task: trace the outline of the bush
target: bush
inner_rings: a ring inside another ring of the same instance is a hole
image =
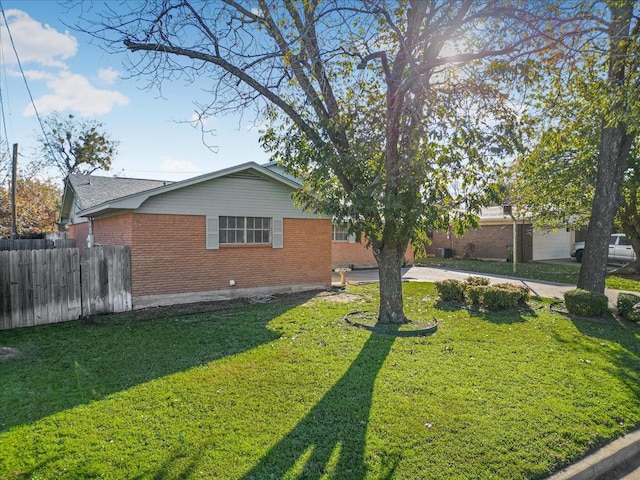
[[[496,287],[500,288],[506,291],[512,292],[514,297],[517,299],[515,304],[526,305],[530,298],[530,291],[528,287],[524,286],[520,286],[512,284],[506,283],[501,284],[497,284]]]
[[[475,285],[471,284],[466,287],[465,291],[465,295],[468,302],[474,305],[479,305],[483,303],[484,293],[488,287],[487,285]]]
[[[621,317],[633,321],[640,321],[640,296],[632,294],[620,293],[617,300],[617,311]]]
[[[592,292],[580,289],[577,289],[566,292],[564,295],[565,306],[570,313],[581,316],[588,317],[596,317],[603,316],[608,310],[608,299],[605,294],[597,292]]]
[[[489,287],[486,287],[483,294],[483,305],[489,310],[502,310],[516,307],[519,304],[524,304],[529,298],[529,290],[525,287],[521,287],[510,284],[500,284]]]
[[[474,286],[485,286],[489,285],[490,281],[489,279],[485,277],[471,276],[466,279],[466,281],[467,285]]]
[[[465,284],[458,280],[451,279],[435,282],[435,285],[441,300],[444,301],[448,301],[463,302],[464,298]]]
[[[530,298],[530,293],[527,287],[514,285],[506,283],[490,286],[490,280],[484,277],[468,277],[465,282],[453,279],[435,282],[435,286],[442,301],[467,302],[474,305],[482,305],[489,310],[502,310],[526,304]]]

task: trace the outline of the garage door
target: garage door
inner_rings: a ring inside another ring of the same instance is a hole
[[[555,232],[533,231],[533,260],[540,260],[570,258],[571,238],[571,232],[567,232],[565,228]]]

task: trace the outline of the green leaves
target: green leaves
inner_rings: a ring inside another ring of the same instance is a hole
[[[61,191],[53,180],[42,177],[37,165],[31,164],[26,171],[20,175],[16,183],[16,225],[18,234],[33,234],[51,231],[55,230],[58,214]],[[11,233],[11,189],[8,185],[0,187],[0,237],[9,237]]]
[[[103,129],[104,127],[102,123],[90,120],[78,121],[72,114],[65,117],[58,113],[54,113],[44,120],[44,134],[38,138],[42,155],[48,164],[57,168],[64,178],[70,173],[90,174],[98,170],[108,171],[117,152],[118,142],[112,139]]]

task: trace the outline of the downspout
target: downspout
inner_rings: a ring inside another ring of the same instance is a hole
[[[87,247],[89,248],[93,247],[94,243],[93,230],[93,218],[89,216],[89,221],[87,241]]]

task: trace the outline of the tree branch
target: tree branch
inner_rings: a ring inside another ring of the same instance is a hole
[[[356,67],[358,69],[364,69],[368,63],[372,60],[376,58],[380,58],[385,76],[387,79],[390,75],[388,59],[386,52],[379,51],[370,54],[362,58],[360,62]]]
[[[211,63],[220,67],[261,94],[269,101],[281,109],[309,138],[317,147],[323,147],[327,144],[314,129],[300,116],[298,112],[281,97],[259,82],[244,71],[222,58],[188,49],[165,45],[152,43],[142,43],[134,42],[129,39],[125,39],[124,44],[131,52],[142,51],[167,53]]]

